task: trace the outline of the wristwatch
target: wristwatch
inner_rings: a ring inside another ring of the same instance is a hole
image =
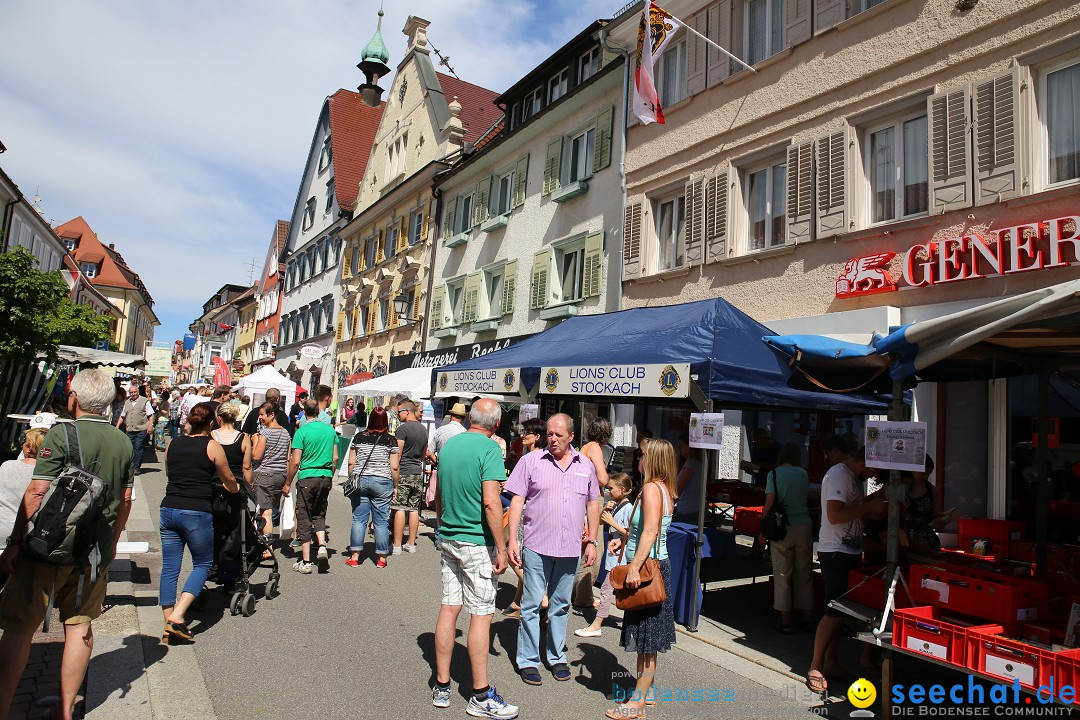
[[[585,544],[590,544],[594,546],[597,546],[597,542],[594,540],[590,540],[592,539],[588,540],[587,540]]]

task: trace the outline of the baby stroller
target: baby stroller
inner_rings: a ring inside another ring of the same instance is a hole
[[[250,616],[255,612],[256,598],[250,589],[252,575],[261,568],[270,570],[263,594],[264,599],[270,600],[278,595],[280,575],[277,559],[272,546],[263,535],[261,528],[263,521],[258,512],[253,491],[241,480],[239,493],[214,492],[215,553],[217,564],[217,580],[225,592],[231,592],[229,608],[232,615]]]

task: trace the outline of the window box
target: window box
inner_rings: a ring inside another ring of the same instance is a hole
[[[458,328],[454,327],[448,327],[437,329],[432,331],[431,335],[436,338],[440,339],[445,338],[453,338],[458,336],[459,332]]]
[[[481,224],[480,229],[484,232],[490,232],[507,226],[508,222],[508,215],[497,215],[490,218]]]
[[[582,179],[573,182],[563,186],[553,192],[551,197],[554,202],[561,203],[588,192],[588,180]]]
[[[444,247],[452,248],[463,244],[467,242],[469,237],[469,232],[461,232],[447,238],[444,243]]]
[[[479,321],[472,324],[470,328],[473,333],[478,333],[496,330],[499,325],[499,319],[489,319],[487,320]]]
[[[540,312],[539,316],[541,320],[548,321],[568,318],[579,314],[578,301],[571,302],[546,308]]]

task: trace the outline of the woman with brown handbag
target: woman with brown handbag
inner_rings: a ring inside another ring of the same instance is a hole
[[[643,441],[639,471],[644,475],[644,485],[630,519],[625,551],[631,557],[619,595],[619,605],[633,605],[626,596],[635,593],[646,584],[662,582],[664,599],[661,604],[639,609],[627,609],[624,614],[621,643],[625,650],[637,653],[637,685],[626,702],[607,711],[606,716],[614,720],[644,717],[646,705],[656,704],[652,692],[658,653],[667,651],[676,641],[674,623],[669,560],[666,545],[666,536],[677,494],[675,452],[667,440],[649,438]],[[621,551],[622,538],[614,538],[608,546],[612,554]],[[648,552],[636,552],[640,548],[649,548]]]

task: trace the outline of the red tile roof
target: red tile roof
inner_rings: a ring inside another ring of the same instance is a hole
[[[274,240],[275,242],[275,256],[279,258],[287,243],[290,227],[290,222],[286,220],[277,220],[276,223]]]
[[[376,108],[366,105],[359,94],[345,89],[340,89],[329,98],[330,129],[335,181],[335,190],[341,211],[351,212],[354,207],[363,175],[371,153],[385,103]],[[286,222],[286,235],[288,226]]]
[[[485,133],[501,119],[503,112],[493,103],[499,94],[487,89],[461,80],[452,76],[441,73],[436,73],[448,105],[456,97],[462,106],[461,118],[465,128],[464,142],[475,144]]]
[[[94,278],[90,279],[91,285],[136,290],[142,294],[148,305],[152,306],[153,300],[137,273],[130,269],[117,251],[104,245],[81,215],[55,228],[60,237],[80,239],[72,254],[76,263],[85,262],[100,264],[100,269]]]

